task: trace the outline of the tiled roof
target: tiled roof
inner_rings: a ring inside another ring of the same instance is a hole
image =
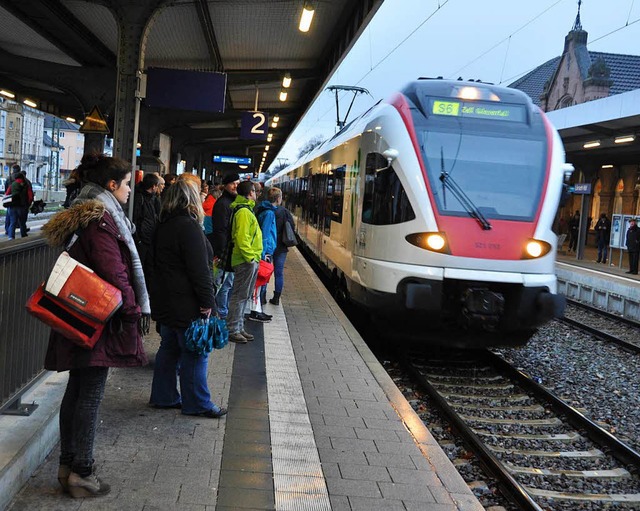
[[[79,131],[79,125],[70,122],[58,117],[48,114],[46,114],[45,119],[44,128],[50,129],[54,127],[54,119],[55,121],[55,129],[58,129],[66,131]]]
[[[640,56],[596,52],[588,51],[592,63],[596,61],[599,57],[603,58],[610,70],[610,78],[613,82],[610,91],[610,95],[618,94],[640,88]],[[528,94],[536,105],[540,105],[540,97],[544,89],[545,83],[552,78],[561,58],[557,57],[548,61],[509,85],[509,87],[516,88]]]
[[[623,93],[640,88],[640,56],[636,55],[629,55],[595,52],[589,52],[593,63],[599,56],[604,59],[611,72],[610,78],[613,82],[610,92],[611,95]]]
[[[50,136],[46,133],[44,133],[43,138],[44,145],[48,147],[56,147],[64,149],[65,148],[58,143],[59,142],[54,142]]]
[[[540,97],[548,80],[552,77],[559,63],[561,57],[556,57],[541,65],[509,85],[508,86],[522,91],[529,95],[535,104],[539,106],[540,104]]]

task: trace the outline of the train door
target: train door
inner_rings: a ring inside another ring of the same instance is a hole
[[[361,148],[358,154],[358,174],[355,207],[353,212],[355,219],[354,232],[352,238],[354,241],[353,252],[355,256],[360,256],[364,255],[371,225],[364,220],[370,213],[373,185],[375,177],[372,171],[372,165],[375,166],[372,155],[378,153],[379,138],[373,133],[364,133],[362,137]]]

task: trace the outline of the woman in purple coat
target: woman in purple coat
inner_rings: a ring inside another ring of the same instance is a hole
[[[72,206],[56,215],[42,229],[50,245],[65,247],[73,258],[92,269],[100,277],[121,290],[123,303],[121,307],[110,321],[93,349],[87,350],[52,330],[45,360],[45,369],[69,372],[69,379],[60,410],[61,451],[58,479],[63,488],[75,498],[95,497],[107,494],[111,487],[93,475],[93,447],[97,423],[98,409],[103,397],[109,367],[128,367],[144,365],[147,361],[142,342],[142,333],[148,330],[150,307],[140,260],[132,236],[131,225],[122,208],[129,196],[130,165],[123,160],[102,155],[85,155],[78,169],[86,183]]]

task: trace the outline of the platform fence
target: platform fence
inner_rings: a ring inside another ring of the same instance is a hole
[[[49,328],[29,315],[24,307],[28,298],[49,273],[59,253],[59,249],[50,248],[42,237],[36,236],[27,240],[4,243],[0,246],[0,412],[27,415],[33,410],[32,406],[21,403],[21,397],[27,389],[37,381],[44,373],[43,364],[48,342]]]

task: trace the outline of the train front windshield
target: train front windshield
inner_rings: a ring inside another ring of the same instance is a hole
[[[537,211],[546,170],[547,146],[545,130],[540,119],[534,126],[526,122],[526,114],[524,122],[508,122],[504,120],[467,119],[447,116],[432,116],[428,119],[423,119],[416,129],[432,192],[441,215],[468,216],[469,203],[489,219],[532,221]],[[452,185],[464,192],[462,197],[452,189]],[[467,207],[462,203],[468,198]]]

